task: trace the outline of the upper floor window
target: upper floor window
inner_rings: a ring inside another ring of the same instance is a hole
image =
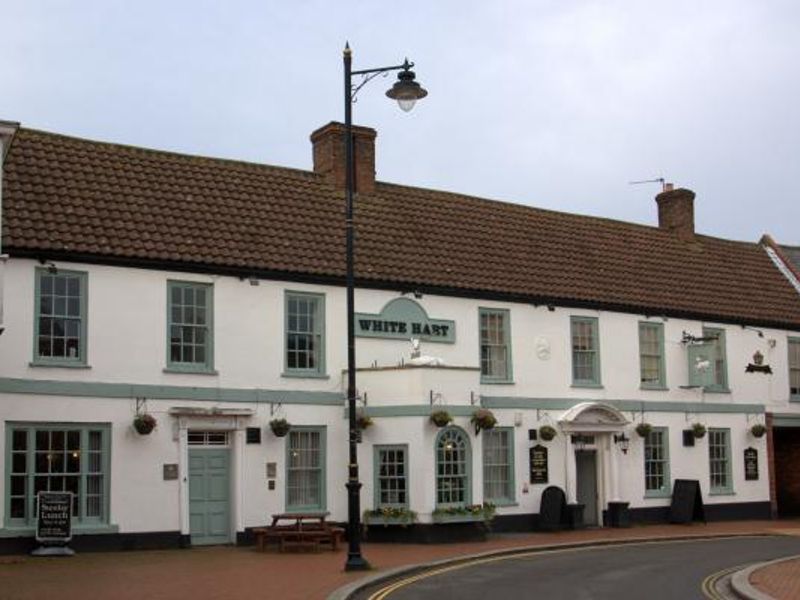
[[[800,338],[789,338],[788,349],[789,375],[790,396],[794,399],[800,399]]]
[[[192,372],[213,372],[213,288],[210,284],[176,281],[168,281],[168,369]]]
[[[584,317],[572,316],[571,323],[572,362],[573,385],[582,386],[601,386],[600,367],[600,358],[598,334],[598,319],[593,317]]]
[[[286,342],[285,369],[287,374],[299,374],[305,376],[325,375],[324,355],[324,341],[325,323],[324,296],[319,294],[292,292],[286,292],[285,299],[285,320]]]
[[[725,332],[723,329],[703,327],[703,336],[707,338],[715,338],[710,343],[709,356],[710,362],[708,378],[709,383],[706,387],[706,391],[728,391],[728,386],[726,362],[726,355]]]
[[[513,428],[507,427],[497,427],[483,432],[483,466],[484,500],[492,502],[496,504],[511,503],[515,501],[513,435]]]
[[[708,429],[709,449],[710,491],[717,494],[725,494],[733,492],[731,460],[730,441],[730,429]]]
[[[642,388],[659,389],[665,388],[666,384],[664,353],[664,346],[663,323],[639,322],[640,375],[640,383]]]
[[[36,271],[35,294],[34,346],[34,364],[60,365],[65,366],[86,364],[87,310],[87,276],[86,272],[65,271],[59,270],[55,272],[40,267]]]
[[[469,504],[471,500],[471,451],[468,437],[464,431],[455,427],[446,427],[439,432],[436,439],[436,506],[460,505]]]
[[[375,508],[386,507],[408,507],[407,445],[397,445],[395,446],[375,446],[374,464],[375,472]]]
[[[668,428],[657,427],[652,429],[644,441],[644,459],[645,493],[647,497],[669,496],[670,492],[669,447]]]
[[[510,338],[510,315],[509,310],[480,308],[479,313],[481,378],[484,383],[501,382],[510,382],[512,378]]]

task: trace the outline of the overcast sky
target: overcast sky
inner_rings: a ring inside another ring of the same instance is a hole
[[[661,177],[695,191],[697,231],[716,236],[755,241],[766,231],[782,243],[800,244],[800,205],[797,190],[800,155],[800,2],[767,0],[584,2],[558,1],[310,1],[0,0],[0,119],[20,121],[24,126],[113,142],[311,169],[310,131],[343,115],[341,49],[348,39],[354,51],[354,69],[393,65],[408,56],[429,96],[407,115],[382,95],[395,78],[373,80],[361,93],[354,110],[354,122],[377,128],[377,172],[380,180],[465,193],[571,212],[655,225],[657,184],[629,185],[628,181]]]

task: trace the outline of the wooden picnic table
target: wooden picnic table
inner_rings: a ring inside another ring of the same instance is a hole
[[[332,551],[336,551],[339,543],[344,533],[344,529],[330,524],[326,520],[329,513],[325,512],[294,513],[272,514],[272,526],[253,529],[259,551],[264,551],[268,541],[276,541],[280,552],[288,548],[310,548],[317,551],[322,543],[330,545]]]

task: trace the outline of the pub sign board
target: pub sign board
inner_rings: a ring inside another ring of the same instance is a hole
[[[73,492],[50,492],[40,491],[37,495],[37,515],[36,540],[40,542],[63,543],[70,541],[72,537],[71,524],[71,514],[73,499]]]
[[[414,338],[426,342],[455,343],[455,321],[429,318],[424,308],[415,301],[404,297],[390,300],[378,314],[362,313],[355,313],[355,333],[356,337],[408,340]]]
[[[543,484],[548,483],[549,478],[548,457],[548,449],[544,446],[539,444],[529,449],[530,469],[530,484]]]
[[[744,458],[745,480],[750,481],[757,480],[759,479],[758,460],[758,450],[749,446],[748,448],[744,450]]]

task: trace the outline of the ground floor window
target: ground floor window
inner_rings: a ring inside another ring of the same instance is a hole
[[[644,443],[644,462],[645,496],[668,496],[670,491],[669,457],[668,428],[656,427],[646,437]]]
[[[322,510],[325,506],[325,427],[297,427],[293,426],[287,437],[287,492],[286,502],[287,510],[301,511],[306,510]]]
[[[709,429],[708,433],[709,437],[709,457],[710,479],[710,489],[712,493],[731,493],[733,490],[731,472],[730,429]]]
[[[514,501],[513,429],[496,427],[483,432],[483,466],[484,500],[496,503],[510,503]]]
[[[459,505],[467,504],[471,502],[470,485],[471,457],[469,439],[463,430],[453,427],[444,428],[438,435],[436,442],[436,501],[438,506]]]
[[[384,507],[408,507],[408,501],[407,446],[396,445],[398,446],[375,446],[375,475],[376,479],[375,508]]]
[[[6,487],[7,503],[6,521],[8,525],[34,525],[36,516],[36,496],[39,491],[67,491],[73,493],[72,518],[79,523],[108,523],[109,445],[109,426],[93,424],[54,424],[26,423],[7,425]]]

